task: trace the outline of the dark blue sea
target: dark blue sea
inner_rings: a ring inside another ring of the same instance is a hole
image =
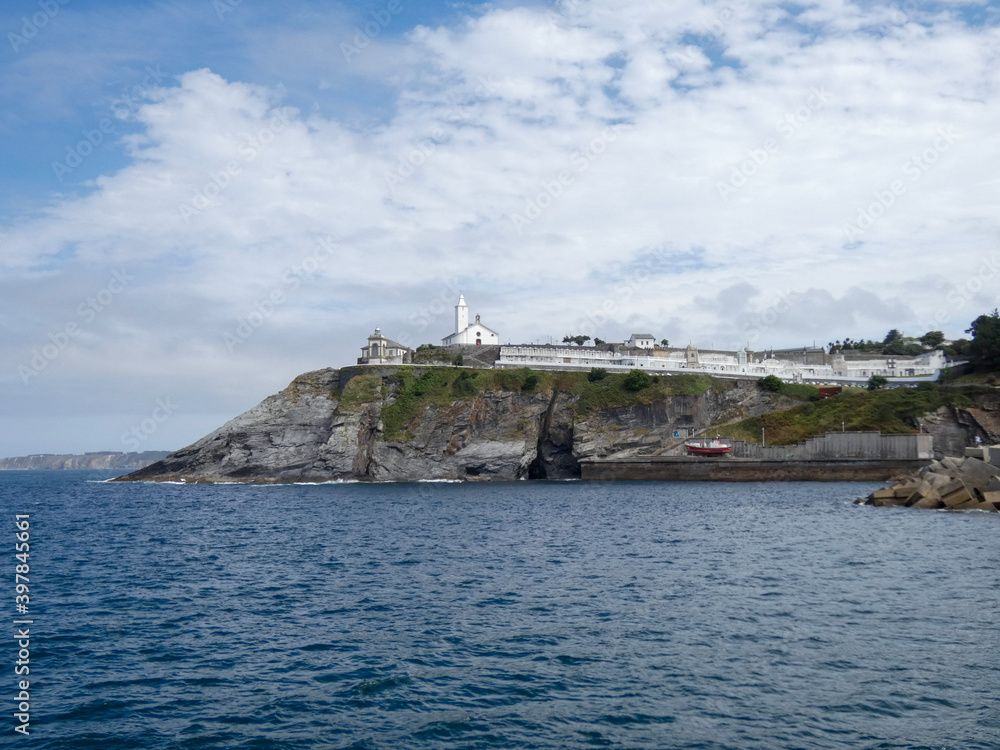
[[[1,746],[30,748],[351,748],[359,749],[561,748],[805,748],[968,750],[1000,748],[1000,515],[857,507],[851,503],[876,485],[848,483],[709,484],[691,483],[332,484],[315,486],[197,486],[102,483],[102,472],[3,472],[0,476],[8,587]],[[30,513],[30,737],[15,734],[14,514]]]

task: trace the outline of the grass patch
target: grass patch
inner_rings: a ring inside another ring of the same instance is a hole
[[[407,439],[409,433],[404,433],[405,429],[424,409],[428,403],[443,405],[450,404],[456,397],[453,392],[453,385],[458,378],[461,371],[449,368],[428,368],[419,374],[411,368],[401,368],[393,377],[393,381],[396,386],[396,398],[394,403],[385,407],[382,412],[383,429],[387,440]]]
[[[694,374],[663,375],[652,378],[647,386],[637,391],[631,390],[629,386],[629,374],[613,373],[596,382],[583,378],[578,379],[573,390],[566,388],[561,390],[577,393],[580,397],[575,408],[577,419],[585,419],[602,410],[626,407],[638,403],[646,404],[673,396],[683,395],[698,396],[710,391],[720,393],[736,386],[735,381],[726,381],[704,375]],[[582,373],[565,373],[575,375],[582,375]]]
[[[672,376],[660,376],[638,391],[630,390],[626,384],[628,375],[623,373],[612,373],[596,381],[589,380],[587,372],[537,371],[528,368],[487,370],[439,367],[421,370],[404,366],[391,378],[395,388],[395,401],[382,410],[384,435],[391,440],[405,440],[411,437],[407,427],[430,405],[447,406],[457,401],[471,399],[485,392],[518,392],[547,394],[555,391],[579,397],[573,408],[577,420],[585,419],[602,410],[630,406],[637,403],[650,403],[675,395],[699,395],[711,390],[721,392],[733,387],[736,383],[700,375],[687,374]]]
[[[725,435],[751,442],[759,442],[763,427],[767,445],[790,445],[824,433],[844,430],[852,431],[879,431],[885,434],[904,434],[918,432],[916,419],[945,405],[964,407],[972,403],[964,389],[930,385],[917,388],[900,388],[869,391],[862,389],[848,389],[833,398],[808,403],[785,410],[747,419],[718,428]]]
[[[339,409],[347,411],[352,411],[375,401],[378,395],[378,391],[382,381],[381,376],[373,374],[355,376],[346,385],[340,398]]]
[[[781,394],[797,400],[806,401],[819,401],[819,390],[817,387],[805,384],[789,383],[783,382],[777,392]]]

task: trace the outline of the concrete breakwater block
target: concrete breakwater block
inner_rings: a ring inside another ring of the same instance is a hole
[[[872,493],[866,499],[858,499],[865,504],[881,507],[902,506],[927,509],[974,510],[1000,512],[1000,465],[972,456],[962,457],[947,457],[939,461],[933,461],[919,470],[916,474]],[[979,452],[988,459],[993,459],[992,446],[985,451]]]

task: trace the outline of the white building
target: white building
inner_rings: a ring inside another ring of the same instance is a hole
[[[478,314],[475,317],[473,324],[469,325],[469,311],[464,299],[464,295],[460,295],[460,299],[455,308],[455,332],[446,337],[442,341],[445,346],[456,345],[499,345],[499,334],[482,323]]]
[[[884,375],[892,384],[909,385],[924,381],[934,381],[948,364],[942,352],[930,351],[919,356],[858,360],[845,360],[843,356],[833,355],[830,363],[818,364],[798,362],[755,354],[745,349],[736,352],[700,351],[692,343],[683,349],[659,349],[648,354],[609,351],[592,347],[576,347],[545,345],[502,346],[496,366],[500,368],[573,369],[589,370],[592,366],[623,372],[638,369],[654,374],[702,373],[718,377],[759,378],[772,374],[786,381],[819,384],[865,385],[870,375]]]
[[[633,333],[627,343],[630,347],[651,350],[655,348],[655,340],[652,334],[644,333]]]
[[[373,334],[368,337],[368,345],[361,349],[362,355],[358,360],[358,364],[404,364],[412,361],[413,350],[382,335],[379,328],[376,328]]]

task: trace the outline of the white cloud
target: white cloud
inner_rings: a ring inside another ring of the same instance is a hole
[[[1000,184],[988,157],[998,152],[997,29],[967,27],[956,13],[904,14],[832,0],[811,3],[795,20],[779,5],[677,3],[662,7],[617,0],[542,8],[493,9],[450,28],[418,27],[404,39],[377,41],[359,57],[351,75],[378,76],[399,90],[393,115],[376,124],[290,107],[282,90],[195,69],[156,91],[137,113],[125,168],[96,180],[87,196],[56,199],[45,213],[3,227],[4,318],[27,321],[18,335],[0,345],[7,363],[5,390],[38,405],[72,382],[107,389],[103,403],[114,404],[120,383],[141,381],[135,408],[145,408],[148,394],[188,393],[196,411],[213,400],[235,408],[279,387],[300,369],[352,363],[365,335],[377,324],[391,336],[434,342],[449,331],[451,313],[424,314],[458,285],[506,340],[560,339],[612,302],[593,334],[615,340],[641,328],[668,339],[740,343],[751,321],[783,294],[798,298],[795,314],[780,315],[768,327],[769,346],[875,335],[932,321],[958,335],[998,286],[991,276],[957,305],[947,294],[974,277],[997,245]],[[50,368],[23,387],[15,370],[118,267],[137,279]],[[326,37],[319,31],[302,37],[304,66],[332,92],[351,66],[340,60],[320,64]],[[276,289],[285,296],[272,315],[232,354],[224,336]],[[665,246],[671,259],[637,284],[609,271]],[[333,237],[340,249],[290,285],[287,274],[314,254],[319,237]],[[294,68],[293,44],[284,38],[281,66]],[[199,436],[165,429],[179,443]],[[211,428],[193,419],[183,429]]]

